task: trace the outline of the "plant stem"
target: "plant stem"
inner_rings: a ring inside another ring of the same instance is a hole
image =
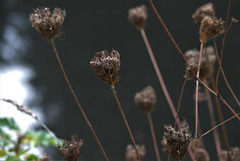
[[[171,110],[174,118],[177,118],[176,121],[178,125],[179,128],[180,126],[180,121],[178,117],[177,116],[176,110],[169,94],[165,84],[159,68],[155,58],[149,42],[144,29],[140,30],[141,32],[141,34],[145,44],[150,57],[155,70],[157,76],[163,91],[168,103]]]
[[[54,39],[51,39],[51,43],[56,57],[60,67],[63,75],[73,96],[83,116],[92,133],[94,137],[97,142],[98,146],[99,146],[102,153],[103,154],[106,161],[110,161],[109,160],[100,142],[100,141],[97,136],[93,128],[84,111],[78,100],[78,99],[73,89],[65,72],[64,68],[62,64],[56,48],[55,46]]]
[[[227,79],[224,71],[222,65],[221,68],[221,72],[224,80],[229,90],[237,103],[240,108],[240,103],[234,92],[231,87]],[[218,63],[220,64],[220,60],[219,55],[217,48],[216,39],[214,38],[213,40],[216,54],[217,56]]]
[[[198,128],[198,94],[199,82],[197,79],[196,83],[196,87],[195,100],[195,140],[197,140]],[[200,74],[200,69],[202,57],[203,43],[201,43],[200,50],[198,65],[197,76],[198,79]],[[196,147],[194,150],[194,158],[196,158]]]
[[[141,159],[137,149],[135,141],[130,128],[124,113],[121,106],[116,92],[115,87],[114,85],[110,85],[111,88],[113,92],[113,94],[115,98],[120,111],[123,118],[126,126],[128,130],[130,136],[136,152],[137,156],[139,161],[141,161]]]
[[[147,115],[149,123],[152,136],[154,147],[156,155],[157,161],[161,161],[159,151],[157,142],[155,134],[155,132],[152,120],[151,113],[147,113]]]

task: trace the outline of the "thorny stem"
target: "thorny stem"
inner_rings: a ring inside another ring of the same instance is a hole
[[[111,88],[113,92],[113,94],[115,98],[120,111],[123,118],[126,126],[128,130],[130,136],[136,152],[137,156],[139,161],[141,161],[141,159],[137,149],[135,141],[130,128],[128,124],[127,120],[121,106],[116,92],[115,87],[114,85],[110,85]]]
[[[175,41],[168,29],[165,24],[157,10],[154,5],[152,1],[153,0],[148,0],[152,8],[160,22],[167,34],[170,39],[177,50],[184,61],[186,64],[187,62],[187,61],[185,57]]]
[[[224,80],[229,90],[233,96],[239,107],[240,107],[240,103],[234,92],[231,87],[227,79],[224,71],[222,65],[221,68],[221,72]],[[215,50],[219,64],[220,64],[220,60],[219,55],[217,48],[216,39],[215,38],[213,39]]]
[[[207,100],[208,107],[210,116],[210,120],[211,120],[212,127],[215,127],[216,125],[216,120],[214,114],[213,106],[211,98],[209,91],[205,89],[205,92]],[[219,134],[217,129],[215,129],[214,131],[213,129],[213,134],[215,142],[216,149],[218,156],[219,161],[221,161],[222,160],[220,156],[221,156],[222,149],[221,148],[221,143],[219,138]]]
[[[83,116],[92,133],[94,137],[97,142],[98,146],[99,146],[102,153],[103,154],[106,161],[110,161],[109,160],[100,142],[100,141],[97,136],[93,128],[84,111],[78,100],[78,99],[72,87],[66,74],[62,64],[56,48],[55,46],[54,39],[51,39],[51,43],[56,57],[60,67],[63,75],[73,96]]]
[[[157,76],[163,91],[168,103],[171,110],[174,118],[177,118],[176,121],[178,125],[179,128],[181,124],[179,118],[177,116],[176,110],[169,94],[165,84],[159,68],[155,58],[149,42],[145,32],[143,28],[141,31],[140,29],[141,34],[147,49],[153,65]]]
[[[197,141],[198,127],[198,94],[199,82],[197,79],[196,83],[196,87],[195,100],[195,138]],[[202,55],[203,45],[205,44],[201,43],[200,50],[198,65],[197,74],[197,78],[199,78],[200,73],[200,69],[202,57]],[[194,150],[194,158],[196,158],[196,147]]]
[[[155,132],[152,120],[151,113],[148,113],[147,115],[149,123],[152,136],[154,147],[156,155],[157,161],[161,161],[160,157],[159,150],[155,134]]]
[[[183,93],[187,80],[186,78],[183,83],[180,95],[177,109],[177,114],[175,118],[174,127],[175,129],[176,125],[176,120],[178,116],[180,108],[181,101],[182,99]]]
[[[167,28],[160,16],[154,5],[151,0],[148,0],[151,6],[159,20],[162,25],[167,33],[170,39],[181,56],[183,60],[185,63],[186,65],[187,61],[182,52],[181,51],[173,38]],[[202,85],[211,93],[214,95],[224,103],[231,112],[235,115],[236,113],[228,103],[221,97],[219,93],[217,93],[211,89],[202,81],[198,78],[197,78],[195,74],[195,78],[199,81],[199,83]],[[237,117],[239,121],[240,119],[240,117],[238,116]]]
[[[230,14],[231,0],[227,1],[229,2],[228,5],[228,9],[227,14],[225,27],[223,41],[222,41],[221,56],[218,70],[216,78],[216,93],[219,93],[218,88],[218,83],[220,71],[222,67],[223,56],[223,52],[225,44],[227,32],[228,26],[229,16]]]

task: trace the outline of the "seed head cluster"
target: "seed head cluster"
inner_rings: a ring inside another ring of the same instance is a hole
[[[141,91],[135,94],[135,99],[134,97],[135,104],[141,108],[144,112],[149,113],[153,111],[151,110],[153,110],[157,100],[156,93],[154,89],[150,86],[145,87],[142,91]]]
[[[164,129],[164,138],[167,142],[168,146],[170,147],[172,156],[179,160],[183,160],[181,159],[185,158],[185,154],[189,145],[191,138],[191,134],[189,130],[189,126],[186,121],[184,121],[181,123],[181,127],[180,130],[176,131],[171,125],[167,126],[165,124]]]
[[[62,148],[62,153],[64,157],[65,160],[68,161],[77,161],[79,157],[81,149],[81,148],[83,145],[83,141],[78,139],[78,138],[76,135],[72,136],[71,141],[64,141],[63,145],[59,147]]]
[[[229,159],[228,155],[227,150],[223,150],[221,156],[223,161],[231,161],[229,160],[234,161],[240,161],[240,148],[238,147],[234,147],[230,148],[230,152],[229,150],[230,156],[232,158]]]
[[[195,23],[199,26],[200,26],[202,21],[205,16],[214,17],[215,17],[215,11],[213,3],[208,3],[198,8],[192,16],[193,19]]]
[[[133,145],[129,144],[126,149],[126,161],[138,161],[138,159],[135,149]],[[139,155],[142,160],[145,158],[146,154],[146,149],[145,145],[136,145]]]
[[[139,6],[135,8],[129,9],[128,19],[136,28],[140,29],[144,29],[146,24],[147,16],[148,18],[147,9],[145,5],[140,5],[142,6]]]
[[[32,24],[32,25],[40,34],[49,39],[55,38],[59,36],[59,31],[64,21],[66,14],[65,10],[61,10],[60,8],[55,8],[51,14],[51,12],[49,8],[36,8],[32,14],[30,14],[30,20]]]
[[[110,55],[107,51],[105,51],[97,52],[95,57],[90,61],[90,65],[93,70],[96,74],[98,76],[106,83],[110,85],[112,85],[117,82],[118,82],[119,78],[119,75],[118,75],[120,68],[120,55],[118,51],[114,50],[113,49]]]

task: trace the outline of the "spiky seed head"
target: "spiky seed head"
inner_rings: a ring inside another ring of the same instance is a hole
[[[38,8],[33,10],[35,11],[31,14],[30,15],[30,20],[32,24],[32,25],[39,33],[45,37],[50,39],[55,38],[59,36],[59,31],[64,21],[66,14],[65,10],[61,10],[60,8],[55,8],[51,14],[51,12],[49,8]]]
[[[178,131],[170,125],[166,126],[165,124],[164,129],[164,139],[166,139],[168,145],[171,149],[172,153],[172,156],[179,160],[183,160],[181,159],[185,158],[185,154],[189,145],[191,138],[191,134],[189,130],[189,126],[186,121],[184,121],[181,123],[181,127]]]
[[[230,158],[231,156],[230,160],[228,156],[227,150],[223,150],[221,155],[221,159],[224,161],[231,161],[229,160],[234,161],[240,161],[240,148],[238,147],[231,147],[229,152],[230,154]]]
[[[198,8],[192,16],[193,19],[196,24],[200,27],[202,21],[205,16],[214,17],[215,17],[215,9],[213,3],[209,2],[211,3],[208,3]]]
[[[118,75],[120,68],[120,55],[118,51],[114,50],[113,49],[110,55],[107,51],[105,51],[97,52],[91,62],[90,60],[90,65],[93,70],[96,74],[98,76],[107,84],[112,85],[119,81],[119,75]]]
[[[81,150],[81,149],[83,145],[83,140],[80,139],[80,141],[76,135],[74,135],[71,137],[71,141],[67,141],[65,140],[63,144],[63,145],[60,146],[61,150],[62,148],[62,153],[64,157],[65,160],[68,161],[77,161],[79,157]]]
[[[135,149],[133,145],[129,144],[126,149],[126,161],[138,161],[138,159]],[[145,158],[146,154],[146,149],[145,145],[136,145],[139,155],[142,160]]]
[[[224,24],[225,22],[221,20],[223,19],[218,19],[215,17],[211,18],[213,17],[205,16],[202,21],[200,27],[199,33],[200,35],[200,42],[202,43],[206,43],[210,38],[215,37],[219,35],[224,33]]]
[[[189,58],[187,61],[185,72],[184,78],[188,80],[190,80],[194,78],[194,74],[196,74],[198,68],[198,64],[195,58]]]
[[[148,18],[147,9],[145,5],[143,5],[130,9],[129,10],[128,19],[136,28],[140,29],[144,29],[146,24],[147,16]]]
[[[154,109],[157,99],[156,93],[154,89],[150,86],[145,87],[142,91],[141,91],[135,94],[135,99],[134,97],[135,104],[141,108],[144,112],[148,113],[152,112],[153,108]]]
[[[204,149],[203,148],[199,148],[198,150],[197,148],[196,155],[196,161],[209,161],[210,160],[208,152]]]

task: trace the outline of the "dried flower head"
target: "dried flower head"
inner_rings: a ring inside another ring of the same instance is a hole
[[[167,155],[170,151],[170,147],[168,145],[166,138],[163,137],[162,141],[161,142],[162,147],[162,151],[167,153]]]
[[[44,157],[41,158],[37,161],[50,161],[50,160],[47,153],[46,153]]]
[[[200,36],[200,42],[202,43],[206,43],[211,37],[215,37],[216,36],[224,33],[224,24],[225,22],[220,19],[218,19],[215,17],[211,18],[213,17],[205,16],[207,17],[204,17],[201,23],[199,32]]]
[[[30,14],[30,20],[32,24],[33,27],[41,34],[47,38],[51,39],[59,36],[59,31],[64,21],[66,14],[65,10],[61,10],[60,8],[55,8],[51,14],[51,12],[49,8],[38,8],[34,10],[34,13]]]
[[[193,19],[195,23],[199,26],[200,26],[202,21],[205,16],[214,17],[215,17],[215,11],[213,3],[208,3],[198,8],[192,16]]]
[[[90,61],[90,65],[93,70],[96,74],[98,76],[106,83],[110,85],[112,85],[117,82],[118,82],[119,78],[119,75],[118,75],[120,68],[120,55],[118,51],[114,50],[113,49],[110,55],[108,55],[110,54],[106,51],[97,52],[95,57]]]
[[[139,6],[135,8],[129,9],[128,20],[129,18],[129,20],[136,28],[141,29],[145,28],[146,21],[148,16],[147,13],[147,9],[145,5],[140,5],[142,6]]]
[[[126,149],[126,161],[138,161],[138,159],[135,149],[133,145],[129,144]],[[145,145],[136,145],[139,155],[141,159],[145,159],[144,158],[146,155],[146,150]]]
[[[68,161],[77,161],[79,157],[81,149],[81,148],[83,145],[83,141],[78,139],[79,138],[75,135],[71,137],[71,141],[67,141],[65,140],[62,146],[59,147],[62,149],[62,153],[64,157],[65,160]]]
[[[197,148],[196,155],[196,161],[209,161],[210,160],[208,152],[204,149],[200,148],[198,150]]]
[[[189,130],[189,126],[186,121],[184,121],[181,123],[181,127],[180,130],[176,131],[171,125],[167,126],[165,124],[164,129],[164,139],[166,139],[168,146],[171,148],[172,156],[179,160],[182,160],[185,156],[185,154],[189,145],[191,138],[191,134]]]
[[[154,89],[150,86],[145,87],[142,91],[141,91],[135,94],[135,99],[134,97],[135,104],[141,108],[144,112],[148,113],[152,112],[153,109],[156,103],[157,98],[156,97],[156,93]]]
[[[210,46],[206,48],[207,49],[202,51],[205,53],[203,53],[201,62],[200,73],[200,79],[205,81],[207,82],[211,77],[214,71],[214,65],[216,61],[216,56],[214,50],[215,49],[211,46]],[[185,57],[188,59],[186,68],[186,72],[184,77],[188,79],[190,79],[194,77],[194,71],[196,75],[196,73],[198,64],[199,56],[200,52],[198,50],[194,49],[190,50],[189,50],[185,53]],[[206,53],[204,52],[206,51]]]
[[[229,153],[230,151],[230,157],[231,157],[229,160],[227,150],[222,151],[221,157],[223,161],[230,161],[231,158],[231,161],[240,161],[240,148],[238,147],[231,147]]]

